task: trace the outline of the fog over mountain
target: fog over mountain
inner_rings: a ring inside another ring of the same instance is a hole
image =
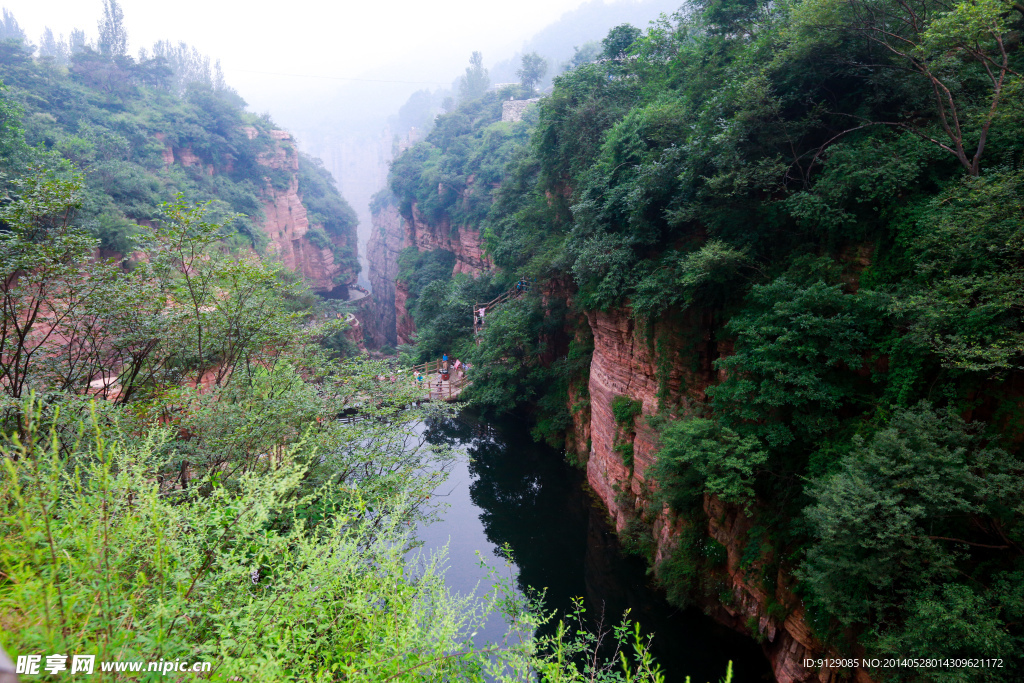
[[[580,44],[601,39],[611,27],[626,22],[639,26],[678,8],[679,0],[526,0],[513,6],[485,5],[464,0],[425,4],[409,2],[327,4],[306,0],[284,4],[258,0],[241,5],[235,2],[184,0],[171,5],[125,0],[122,5],[130,55],[161,40],[186,43],[221,65],[227,84],[237,90],[254,112],[268,112],[276,122],[294,133],[304,151],[321,158],[358,214],[362,255],[369,235],[368,199],[383,186],[396,137],[407,140],[422,131],[462,73],[473,50],[482,52],[493,83],[515,81],[521,53],[536,51],[549,62],[545,86]],[[88,40],[95,41],[103,3],[77,0],[7,0],[4,5],[16,19],[30,42],[40,44],[47,28],[59,39],[83,29]],[[431,104],[413,115],[417,125],[397,112],[417,90]]]
[[[368,71],[361,80],[336,84],[306,83],[297,78],[287,85],[295,91],[265,106],[277,120],[296,133],[304,150],[322,159],[338,181],[343,193],[359,214],[361,253],[365,255],[370,225],[368,206],[371,196],[385,185],[389,161],[396,144],[407,144],[425,132],[424,128],[440,109],[444,98],[457,92],[457,82],[467,64],[468,52],[453,56],[443,49],[419,59],[397,61]],[[491,83],[514,82],[522,53],[536,52],[546,59],[549,68],[541,86],[547,86],[573,55],[574,49],[590,41],[600,41],[612,27],[626,22],[643,27],[663,13],[669,14],[678,9],[679,0],[655,0],[611,2],[592,0],[568,12],[520,44],[518,48],[497,46],[491,51],[486,43],[476,48],[482,52]],[[409,102],[411,94],[418,93],[418,102]],[[359,277],[365,287],[365,273]]]

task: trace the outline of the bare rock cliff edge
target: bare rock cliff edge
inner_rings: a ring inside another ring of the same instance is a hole
[[[731,352],[730,344],[715,341],[700,314],[681,314],[661,319],[649,330],[638,329],[628,308],[586,314],[595,341],[589,376],[590,409],[574,413],[575,424],[567,444],[586,463],[588,483],[606,507],[619,532],[646,510],[648,520],[653,516],[654,565],[673,555],[683,522],[668,509],[648,510],[652,483],[645,478],[659,448],[656,432],[639,416],[628,433],[623,433],[612,412],[612,399],[621,395],[641,403],[644,416],[654,415],[664,404],[675,417],[689,414],[695,404],[703,400],[705,389],[719,378],[713,361]],[[760,641],[778,683],[839,683],[839,672],[827,669],[819,671],[805,668],[801,660],[827,655],[826,647],[812,635],[799,599],[790,589],[792,581],[781,572],[770,595],[759,579],[764,560],[745,567],[741,562],[743,549],[753,524],[741,509],[706,496],[703,504],[708,520],[708,534],[726,548],[725,565],[715,570],[719,585],[724,585],[729,599],[707,598],[701,606],[717,620]],[[627,464],[614,446],[629,440],[633,445],[633,463]],[[859,683],[871,683],[866,671],[857,670],[853,679]]]

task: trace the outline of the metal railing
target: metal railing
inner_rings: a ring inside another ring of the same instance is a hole
[[[526,293],[530,290],[530,282],[522,278],[516,285],[489,302],[483,303],[477,303],[473,305],[472,313],[475,335],[480,335],[487,320],[487,315],[496,307],[510,300],[515,299]],[[480,317],[479,313],[482,308],[484,311],[484,315]]]

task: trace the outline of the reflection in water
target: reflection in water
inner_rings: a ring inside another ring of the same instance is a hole
[[[497,547],[507,543],[512,548],[520,586],[546,590],[546,607],[566,613],[576,595],[584,598],[589,615],[597,617],[604,608],[608,621],[618,622],[626,608],[646,632],[655,632],[654,653],[672,681],[683,681],[688,674],[695,682],[715,681],[723,675],[728,660],[734,660],[736,682],[771,680],[768,665],[758,647],[750,640],[717,624],[697,610],[675,610],[649,583],[642,560],[623,555],[602,511],[585,492],[583,474],[565,464],[559,452],[531,441],[525,421],[513,420],[485,423],[466,413],[458,419],[428,424],[426,435],[430,442],[462,447],[469,461],[456,467],[441,492],[450,506],[440,521],[419,531],[428,550],[449,543],[450,568],[447,579],[453,589],[468,594],[484,576],[474,556],[475,550],[497,564]],[[494,642],[502,631],[500,622],[490,624],[483,637]]]

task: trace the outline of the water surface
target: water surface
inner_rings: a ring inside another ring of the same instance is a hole
[[[736,683],[772,680],[769,667],[758,646],[751,640],[723,627],[695,609],[680,610],[668,604],[663,593],[652,586],[641,559],[623,554],[603,511],[585,490],[583,473],[566,464],[561,453],[531,439],[526,421],[513,419],[485,422],[466,412],[457,419],[428,423],[425,434],[431,443],[459,446],[466,455],[453,469],[448,480],[437,492],[449,506],[439,521],[420,530],[419,535],[428,550],[448,545],[449,561],[447,580],[451,588],[466,594],[486,580],[486,570],[480,568],[477,551],[494,564],[501,562],[498,550],[505,543],[512,548],[520,586],[544,590],[547,609],[570,610],[574,596],[583,597],[589,614],[596,617],[604,610],[606,621],[618,622],[626,608],[646,633],[655,632],[653,650],[671,683],[684,681],[688,674],[697,683],[716,681],[724,674],[727,661],[733,660]],[[495,616],[477,638],[478,643],[499,640],[505,625]]]

